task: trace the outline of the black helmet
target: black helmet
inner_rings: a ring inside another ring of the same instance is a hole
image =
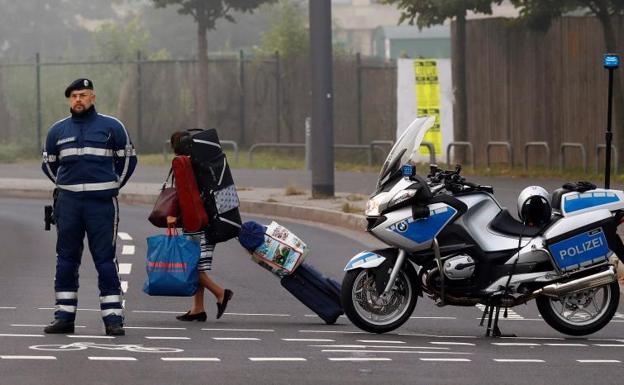
[[[520,193],[517,204],[519,217],[526,225],[533,226],[541,226],[548,223],[550,220],[552,211],[549,201],[549,194],[545,189],[539,186],[529,186]]]

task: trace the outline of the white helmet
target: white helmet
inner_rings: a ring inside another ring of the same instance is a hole
[[[530,186],[523,189],[518,198],[517,205],[519,218],[526,224],[530,226],[542,226],[550,221],[551,211],[550,201],[548,192],[543,188],[539,186]]]

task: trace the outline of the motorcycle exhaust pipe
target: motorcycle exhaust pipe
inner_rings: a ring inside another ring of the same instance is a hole
[[[532,293],[533,296],[544,295],[553,297],[557,297],[578,291],[590,289],[613,283],[617,278],[615,269],[612,265],[607,270],[568,282],[551,284],[537,290]]]

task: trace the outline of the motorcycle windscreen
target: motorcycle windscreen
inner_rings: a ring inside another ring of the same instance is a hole
[[[419,149],[426,132],[435,124],[435,117],[426,116],[422,116],[415,119],[401,135],[390,151],[382,167],[378,180],[377,187],[382,186],[390,176],[400,168],[403,164],[415,164],[419,154]]]

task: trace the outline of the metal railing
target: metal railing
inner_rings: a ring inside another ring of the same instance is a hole
[[[595,159],[595,170],[598,174],[600,161],[599,157],[601,148],[602,149],[606,149],[606,144],[598,144],[597,146],[596,144]],[[614,165],[612,166],[613,168],[614,173],[617,174],[618,172],[618,156],[617,149],[615,145],[611,145],[612,152],[612,158]]]
[[[543,141],[535,141],[533,142],[529,142],[525,143],[524,148],[524,169],[527,170],[528,168],[528,149],[531,147],[543,147],[546,151],[547,167],[551,169],[551,164],[550,149],[548,143]]]
[[[446,152],[446,156],[447,164],[451,164],[451,159],[450,154],[451,148],[456,147],[467,147],[467,148],[469,152],[469,157],[471,162],[471,166],[474,170],[475,165],[474,150],[472,143],[465,141],[458,141],[454,142],[450,142],[447,146]]]
[[[490,167],[490,149],[493,147],[503,147],[507,149],[508,159],[508,163],[509,161],[510,168],[513,168],[513,148],[509,142],[505,141],[491,141],[487,143],[486,150],[486,164],[489,169]]]
[[[334,149],[363,150],[367,151],[367,160],[369,166],[373,164],[373,154],[375,149],[382,151],[382,154],[386,154],[380,144],[388,144],[392,141],[372,141],[369,145],[349,144],[335,144]],[[249,149],[247,158],[249,163],[253,163],[253,152],[260,148],[305,148],[306,147],[305,143],[288,143],[266,142],[252,144]]]
[[[559,170],[561,171],[563,170],[563,166],[565,159],[564,154],[565,156],[565,148],[577,148],[581,150],[582,161],[583,167],[584,172],[587,172],[587,159],[585,147],[582,143],[570,142],[564,142],[560,144],[559,163]]]

